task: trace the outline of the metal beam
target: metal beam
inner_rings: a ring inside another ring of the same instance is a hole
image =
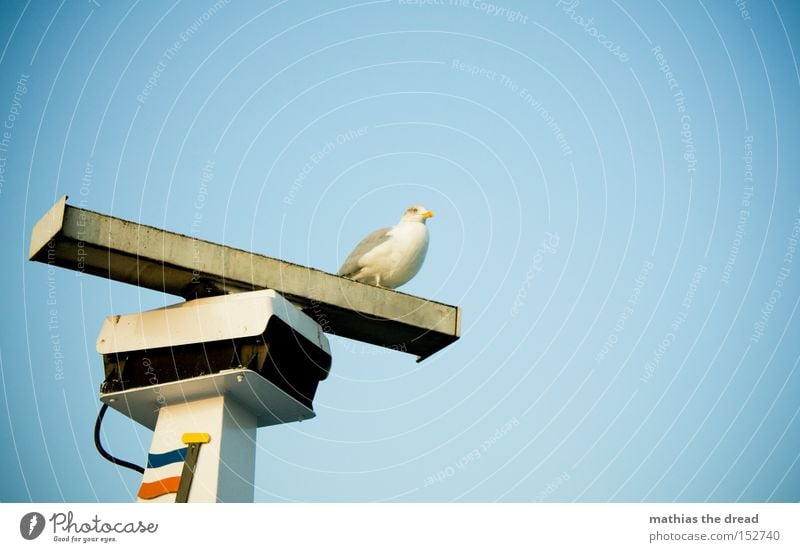
[[[192,297],[197,287],[207,283],[224,293],[269,289],[275,290],[300,307],[329,333],[409,353],[424,359],[460,338],[460,308],[399,292],[357,282],[315,269],[67,205],[65,195],[34,225],[28,259],[184,297]]]

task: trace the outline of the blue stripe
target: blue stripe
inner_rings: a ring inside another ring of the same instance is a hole
[[[158,468],[172,463],[183,462],[185,459],[186,452],[188,447],[162,453],[154,454],[152,453],[148,454],[147,468]]]

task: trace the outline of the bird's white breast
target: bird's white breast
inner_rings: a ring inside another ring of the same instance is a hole
[[[400,286],[407,282],[419,271],[426,255],[428,244],[428,232],[425,224],[417,222],[401,222],[391,229],[388,234],[389,238],[364,256],[360,263],[370,267],[370,272],[374,274],[380,274],[380,281],[383,286],[393,288]]]

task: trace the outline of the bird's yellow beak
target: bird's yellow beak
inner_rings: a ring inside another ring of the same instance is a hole
[[[430,218],[434,216],[434,213],[431,211],[427,211],[426,213],[422,214],[422,217],[425,218]]]

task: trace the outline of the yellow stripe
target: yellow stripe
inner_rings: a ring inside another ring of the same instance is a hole
[[[182,441],[184,444],[199,443],[208,443],[210,440],[210,434],[206,433],[185,433],[182,437]]]

